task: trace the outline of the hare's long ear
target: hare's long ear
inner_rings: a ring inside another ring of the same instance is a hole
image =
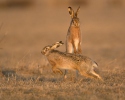
[[[57,48],[64,44],[62,41],[57,42],[54,44],[56,44],[56,48]]]
[[[59,44],[61,45],[65,44],[61,41],[59,41]]]
[[[68,10],[71,17],[72,19],[74,16],[74,10],[70,7],[68,7]]]
[[[80,11],[80,5],[75,13],[75,17],[79,16],[78,15],[79,9]]]
[[[62,41],[58,41],[60,42],[57,42],[51,46],[51,49],[54,49],[59,47],[64,44]]]

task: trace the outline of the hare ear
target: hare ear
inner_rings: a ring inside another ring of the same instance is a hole
[[[51,46],[51,49],[54,49],[59,47],[64,44],[62,41],[58,41],[60,42],[57,42]]]
[[[65,44],[61,41],[59,41],[60,45],[61,45]]]
[[[57,42],[55,43],[56,47],[57,48],[64,44],[62,41]]]
[[[80,6],[79,6],[75,14],[76,18],[80,9]]]
[[[68,7],[68,10],[71,17],[72,19],[74,16],[74,10],[70,7]]]

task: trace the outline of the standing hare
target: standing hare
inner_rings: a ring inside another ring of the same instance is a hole
[[[63,74],[63,73],[60,69],[78,70],[80,74],[87,77],[94,78],[101,80],[103,79],[93,70],[97,67],[98,67],[97,63],[91,59],[89,57],[75,54],[69,53],[61,52],[57,50],[54,50],[54,49],[59,47],[59,46],[63,45],[62,41],[59,42],[56,42],[55,44],[44,47],[42,51],[41,52],[42,54],[46,56],[48,60],[52,67],[52,69],[54,73],[58,73]]]
[[[68,7],[68,10],[71,17],[71,21],[68,31],[66,38],[66,52],[69,53],[81,54],[82,53],[81,44],[81,37],[80,24],[78,16],[78,13],[80,9],[80,7],[78,8],[76,12],[74,12],[74,10],[70,7]]]

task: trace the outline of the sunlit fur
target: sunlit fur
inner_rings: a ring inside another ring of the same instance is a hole
[[[60,42],[56,42],[56,43],[50,46],[50,45],[43,48],[43,50],[41,51],[47,58],[52,67],[52,69],[54,73],[58,73],[62,74],[64,73],[60,70],[62,69],[75,70],[79,71],[80,74],[87,77],[92,78],[98,79],[101,80],[103,79],[93,70],[98,67],[97,63],[90,58],[86,56],[75,54],[63,52],[61,52],[57,50],[54,50],[63,44],[60,40]]]
[[[68,53],[72,53],[81,54],[82,53],[81,44],[81,37],[80,24],[78,16],[78,13],[80,9],[80,7],[78,8],[76,12],[74,12],[74,10],[70,7],[68,7],[68,10],[71,17],[71,21],[68,31],[66,38],[66,52]]]

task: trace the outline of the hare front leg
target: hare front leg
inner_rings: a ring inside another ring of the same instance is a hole
[[[54,73],[58,73],[63,74],[63,72],[58,68],[56,64],[53,60],[49,60],[50,63],[52,67],[52,69]]]
[[[73,47],[72,43],[68,42],[66,44],[66,52],[69,53],[73,53]]]
[[[63,72],[55,66],[53,66],[52,69],[54,73],[60,73],[62,76]]]
[[[74,39],[73,43],[74,53],[77,54],[78,53],[79,43],[79,39]]]

